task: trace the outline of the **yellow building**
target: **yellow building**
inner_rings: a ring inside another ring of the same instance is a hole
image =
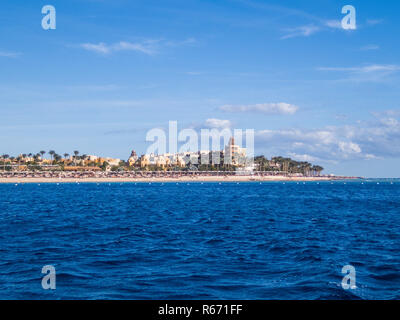
[[[150,164],[150,160],[148,155],[142,155],[140,159],[140,166],[143,168],[149,165]]]
[[[240,161],[241,158],[246,158],[246,149],[239,146],[235,144],[235,141],[233,137],[231,137],[228,144],[225,148],[224,156],[224,160],[225,164],[227,164],[238,165]]]

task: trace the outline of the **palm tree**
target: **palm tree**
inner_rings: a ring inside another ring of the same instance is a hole
[[[15,159],[15,157],[13,156],[9,158],[11,162],[11,170],[13,168],[12,165],[12,163]]]
[[[85,154],[84,153],[81,157],[82,160],[86,161],[88,158],[89,157]],[[84,163],[84,165],[85,165],[85,164]]]
[[[309,176],[310,174],[310,173],[312,166],[310,163],[306,162],[303,167],[304,175]]]
[[[43,161],[43,157],[46,152],[42,150],[43,151],[38,152],[41,154],[41,158]]]
[[[76,161],[78,154],[79,156],[79,151],[77,150],[75,150],[74,153],[74,162],[76,167]]]
[[[55,151],[54,150],[50,150],[48,153],[50,154],[52,160],[53,160],[55,153]]]
[[[324,169],[324,168],[318,165],[314,166],[314,168],[315,172],[316,171],[318,176],[320,176],[320,174]]]
[[[22,157],[20,154],[17,158],[18,163],[18,167],[19,169],[20,163],[21,159],[22,161]]]
[[[4,170],[5,172],[5,167],[6,159],[10,158],[9,157],[9,155],[8,154],[4,154],[2,155],[3,161]]]
[[[256,156],[254,159],[254,163],[259,166],[258,167],[260,171],[264,171],[265,169],[266,164],[266,160],[264,156],[262,155],[260,156]]]

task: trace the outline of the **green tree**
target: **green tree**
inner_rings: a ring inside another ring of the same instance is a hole
[[[51,158],[52,162],[53,161],[55,153],[55,151],[54,150],[50,150],[48,153],[50,154]]]
[[[2,156],[3,160],[4,172],[6,168],[6,161],[9,157],[9,155],[8,154],[4,154]]]
[[[106,162],[102,162],[104,163],[99,167],[104,171],[106,171],[106,170],[109,165],[109,163],[105,161]]]
[[[325,169],[324,168],[318,165],[314,166],[313,165],[313,170],[315,171],[318,176],[320,176],[321,172]]]
[[[74,164],[76,167],[76,161],[79,154],[79,152],[80,151],[76,150],[72,153],[74,153]]]

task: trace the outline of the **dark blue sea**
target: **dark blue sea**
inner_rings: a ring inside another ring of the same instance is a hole
[[[314,182],[194,183],[177,183],[29,184],[0,184],[0,299],[400,299],[400,180],[365,180],[361,181]],[[56,270],[56,290],[42,289],[42,268],[46,265],[53,265]],[[344,265],[353,265],[356,271],[356,289],[344,290],[341,285]]]

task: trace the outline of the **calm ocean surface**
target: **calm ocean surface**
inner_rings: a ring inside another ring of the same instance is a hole
[[[0,299],[400,299],[400,180],[370,180],[366,181],[287,183],[280,182],[226,183],[178,183],[48,184],[0,185]],[[43,290],[41,286],[43,265],[54,265],[57,273],[57,290]],[[341,289],[342,267],[349,264],[356,268],[356,290]]]

